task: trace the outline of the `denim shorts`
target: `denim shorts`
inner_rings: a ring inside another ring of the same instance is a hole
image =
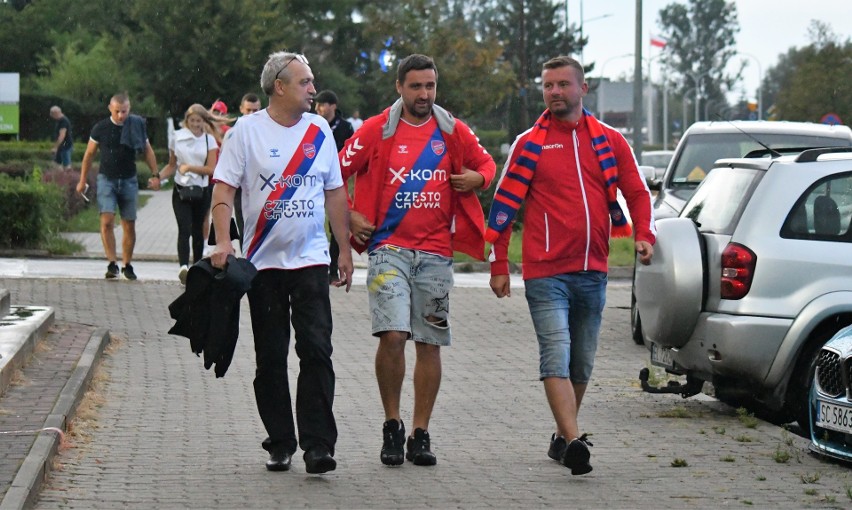
[[[378,336],[385,331],[405,331],[414,341],[441,346],[450,346],[451,336],[449,321],[449,293],[453,285],[453,259],[443,256],[385,245],[370,253],[367,282],[372,323],[372,334]]]
[[[97,201],[100,213],[115,213],[117,206],[122,220],[131,221],[135,221],[137,216],[138,181],[136,177],[124,178],[109,178],[100,173],[97,177]]]
[[[73,145],[65,149],[59,149],[57,150],[54,158],[54,162],[64,167],[68,167],[71,166],[71,158],[73,149]]]
[[[593,271],[563,274],[525,281],[525,293],[539,344],[540,364],[540,378],[554,377],[567,378],[578,384],[585,384],[589,382],[593,368],[603,310],[605,305],[607,277],[606,273]]]

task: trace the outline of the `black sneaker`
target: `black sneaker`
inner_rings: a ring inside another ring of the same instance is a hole
[[[120,273],[119,268],[115,262],[109,262],[107,270],[105,276],[106,279],[114,279],[118,277]]]
[[[437,460],[435,454],[430,449],[430,437],[428,432],[420,428],[416,428],[413,437],[408,437],[406,447],[407,451],[406,455],[406,459],[413,462],[415,465],[424,466],[431,466],[436,464]]]
[[[400,421],[392,419],[387,421],[383,424],[383,445],[380,458],[383,464],[394,466],[404,464],[404,453],[405,431],[403,423]]]
[[[136,280],[137,278],[136,274],[134,272],[132,265],[128,264],[123,268],[122,268],[121,272],[124,278],[124,279],[131,280]]]
[[[593,469],[589,462],[590,454],[588,447],[593,445],[587,438],[586,434],[569,442],[564,452],[561,460],[563,465],[571,470],[571,475],[582,475],[591,472]]]
[[[548,457],[554,460],[562,462],[561,461],[564,453],[567,448],[567,442],[563,436],[558,436],[554,433],[551,438],[550,445],[548,452]]]

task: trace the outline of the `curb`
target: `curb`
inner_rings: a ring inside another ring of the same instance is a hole
[[[0,510],[21,510],[33,507],[36,497],[50,470],[53,459],[56,455],[61,438],[57,434],[46,431],[39,434],[16,475],[11,486],[0,503]],[[67,433],[67,423],[73,416],[93,376],[94,370],[110,338],[109,331],[105,328],[98,328],[92,334],[74,370],[60,393],[51,413],[45,421],[44,427],[55,427]]]
[[[45,337],[55,321],[55,310],[50,307],[22,306],[10,306],[9,314],[0,318],[4,324],[0,330],[0,374],[0,394],[4,393],[11,383],[14,373],[25,364],[34,351],[36,344]],[[20,317],[12,317],[19,312],[27,312]]]

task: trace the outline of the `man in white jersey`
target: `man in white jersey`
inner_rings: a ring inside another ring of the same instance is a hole
[[[269,107],[239,120],[224,146],[214,174],[213,219],[217,244],[211,257],[214,267],[223,268],[234,251],[228,234],[236,189],[240,187],[244,220],[243,254],[259,270],[248,293],[257,364],[254,386],[259,413],[268,434],[261,446],[271,454],[265,466],[272,471],[287,471],[298,445],[303,449],[306,472],[323,473],[335,469],[334,448],[338,434],[332,409],[335,379],[331,356],[332,320],[328,286],[329,247],[324,228],[325,212],[341,250],[338,265],[342,279],[336,286],[350,289],[353,269],[348,230],[349,216],[346,191],[343,185],[333,133],[322,117],[309,113],[316,93],[313,74],[304,55],[279,51],[269,56],[261,75],[261,87],[269,97]],[[297,441],[288,382],[287,363],[291,323],[294,331],[300,364],[296,402]]]

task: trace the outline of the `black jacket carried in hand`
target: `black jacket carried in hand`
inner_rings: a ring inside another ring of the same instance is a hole
[[[251,287],[251,283],[257,271],[252,263],[242,258],[238,259],[230,255],[225,269],[221,270],[212,266],[209,259],[203,259],[188,269],[185,292],[169,305],[170,316],[177,321],[168,333],[189,338],[192,351],[197,355],[204,354],[204,368],[208,369],[215,364],[216,378],[224,376],[232,360],[239,332],[239,311],[241,298]]]

